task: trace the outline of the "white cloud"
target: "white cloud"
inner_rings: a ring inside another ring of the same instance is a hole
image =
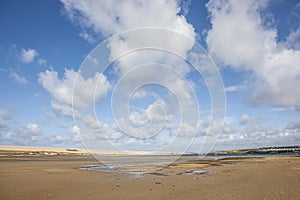
[[[20,84],[27,84],[28,82],[26,78],[22,76],[21,76],[15,72],[11,72],[9,73],[10,77],[11,77],[17,82]]]
[[[173,34],[164,32],[151,32],[148,30],[140,31],[126,35],[125,38],[116,37],[110,41],[109,45],[111,60],[136,47],[155,46],[159,48],[172,50],[177,53],[184,55],[190,50],[193,45],[193,40],[196,34],[195,34],[193,26],[186,21],[185,17],[179,15],[180,10],[177,1],[154,0],[150,2],[145,0],[137,2],[128,0],[122,1],[74,1],[62,0],[67,14],[73,22],[77,23],[88,29],[92,29],[97,34],[108,36],[128,30],[137,28],[152,27],[162,28],[172,30],[191,38],[191,41],[183,37],[179,37]],[[159,61],[164,54],[161,52],[148,52],[147,53],[143,52],[139,54],[141,52],[135,52],[136,54],[123,60],[121,64],[121,72],[126,73],[129,67],[136,66],[135,64],[140,63],[141,59],[145,63],[148,61]]]
[[[300,125],[299,120],[289,122],[285,126],[277,128],[269,127],[265,126],[262,121],[252,117],[253,118],[249,119],[245,127],[238,128],[234,123],[225,124],[223,132],[219,140],[216,149],[233,149],[252,148],[272,146],[277,146],[298,145],[300,141],[299,133],[300,129]]]
[[[154,96],[154,94],[148,94],[150,93],[145,90],[141,89],[138,90],[133,92],[131,96],[130,94],[130,98],[133,99],[139,99],[144,98],[148,96]]]
[[[36,57],[38,56],[38,52],[34,49],[30,49],[31,48],[27,49],[22,49],[20,58],[22,62],[27,64],[33,62],[35,58]]]
[[[3,119],[7,120],[11,119],[12,115],[8,110],[0,108],[0,118]]]
[[[13,123],[8,123],[8,126],[3,130],[0,129],[0,140],[2,144],[19,145],[45,145],[47,140],[46,137],[40,129],[37,124],[33,123],[29,123],[25,126],[20,127],[16,127]]]
[[[139,2],[127,0],[123,1],[76,1],[62,0],[67,14],[73,22],[80,24],[85,28],[89,28],[93,29],[95,33],[101,33],[106,36],[127,30],[140,27],[155,27],[170,28],[183,19],[183,18],[177,15],[180,10],[176,1],[159,0],[147,1],[139,1]]]
[[[300,26],[299,28],[293,31],[291,31],[291,32],[286,39],[287,40],[283,42],[285,43],[283,43],[285,47],[292,49],[300,50],[300,39],[299,41],[300,35]]]
[[[8,110],[4,109],[1,109],[0,107],[0,132],[3,131],[7,131],[9,127],[9,123],[12,117],[12,115]]]
[[[224,126],[224,121],[220,120],[219,121],[215,120],[213,120],[212,116],[208,116],[203,119],[200,120],[199,125],[199,134],[202,136],[213,136],[215,137],[219,135],[217,134],[221,134],[223,126]]]
[[[90,34],[86,32],[83,32],[78,35],[87,41],[92,44],[96,42],[95,38]]]
[[[96,73],[93,78],[84,79],[81,74],[72,70],[65,69],[64,77],[60,80],[56,71],[47,71],[43,72],[38,75],[38,80],[42,85],[48,92],[52,98],[51,104],[54,110],[58,111],[67,116],[72,116],[72,106],[73,104],[76,113],[76,108],[82,108],[95,102],[97,102],[102,98],[104,98],[106,94],[109,90],[111,86],[106,77],[100,73]],[[99,85],[95,91],[97,83]],[[74,86],[76,80],[76,89]]]
[[[251,98],[252,103],[256,105],[266,104],[270,104],[289,107],[293,106],[299,109],[300,105],[300,92],[297,87],[300,83],[300,71],[299,67],[300,59],[300,53],[299,49],[291,44],[300,35],[294,35],[299,31],[292,32],[285,42],[278,42],[277,30],[268,25],[264,19],[264,9],[267,5],[267,1],[239,1],[230,0],[226,1],[211,1],[206,5],[211,15],[211,21],[212,27],[208,32],[206,41],[208,46],[209,52],[218,63],[225,65],[238,70],[252,72],[254,81],[252,80],[252,87],[254,87],[254,91]]]
[[[234,85],[226,87],[224,91],[227,92],[239,92],[245,90],[247,88],[247,84],[237,84],[239,85]]]
[[[77,126],[76,125],[72,127],[70,131],[71,135],[72,141],[76,142],[80,142],[81,140],[79,135],[81,131],[81,129]]]
[[[8,125],[7,121],[4,120],[0,118],[0,130],[6,130],[7,129],[9,125]]]
[[[37,61],[39,65],[43,65],[43,66],[47,64],[47,61],[45,59],[41,58],[40,57]]]
[[[234,92],[238,90],[238,86],[234,85],[236,86],[230,86],[225,88],[225,91],[228,92]]]
[[[299,131],[300,131],[300,120],[296,120],[289,122],[286,127],[288,129],[295,129]]]
[[[80,143],[73,139],[77,136],[79,139],[78,134],[72,133],[70,137],[65,137],[69,135],[59,135],[54,133],[44,132],[40,127],[39,123],[29,123],[24,125],[16,123],[15,122],[14,114],[12,110],[4,109],[0,108],[0,144],[13,145],[22,145],[45,146],[61,144],[74,147]]]
[[[260,67],[256,65],[263,60],[265,45],[272,45],[273,42],[276,36],[276,30],[266,30],[262,27],[259,12],[265,5],[265,1],[251,1],[243,2],[230,0],[228,1],[211,1],[206,5],[211,15],[211,20],[212,28],[208,31],[207,40],[209,51],[213,56],[224,64],[237,69],[248,69],[252,67]]]
[[[182,14],[185,16],[187,15],[189,11],[189,7],[192,5],[192,1],[190,0],[177,0],[179,5],[180,5]]]
[[[137,2],[129,0],[121,1],[74,1],[62,0],[66,13],[73,22],[81,25],[86,33],[93,29],[94,34],[109,36],[128,30],[147,27],[153,27],[166,29],[171,31],[163,31],[159,29],[156,31],[145,29],[127,34],[123,37],[115,37],[111,39],[107,46],[110,51],[110,62],[119,57],[115,71],[118,77],[123,79],[119,84],[119,89],[116,94],[124,93],[129,95],[136,87],[141,85],[146,82],[152,82],[160,83],[170,90],[170,96],[175,94],[181,104],[181,108],[183,112],[184,123],[191,125],[189,116],[195,116],[196,105],[193,99],[193,87],[191,83],[183,78],[190,71],[187,65],[179,57],[163,51],[153,50],[147,50],[135,51],[129,54],[126,54],[129,50],[146,47],[154,47],[160,49],[166,49],[182,56],[186,57],[189,50],[193,47],[196,34],[192,25],[187,22],[185,17],[180,14],[179,2],[172,0],[157,0],[149,1],[145,0]],[[147,136],[161,126],[161,121],[166,118],[170,118],[178,109],[178,104],[176,111],[169,109],[167,113],[161,113],[155,104],[140,112],[133,112],[129,117],[124,115],[128,112],[123,112],[127,105],[121,106],[123,109],[117,117],[122,126],[134,135]],[[134,70],[136,66],[140,66],[146,63],[156,63],[168,65],[173,71],[165,69],[158,65]],[[137,125],[148,124],[149,120],[153,123],[152,126],[142,129],[133,128],[130,120]],[[142,92],[138,92],[133,98],[145,96]],[[171,105],[178,103],[176,99],[168,102],[171,109]],[[153,116],[152,119],[148,118],[150,111]],[[187,3],[184,12],[187,13]],[[144,93],[150,92],[146,88]],[[127,56],[119,58],[123,54]]]
[[[153,104],[148,105],[146,109],[141,109],[141,110],[137,112],[138,111],[131,112],[128,117],[124,117],[122,116],[116,120],[120,129],[131,136],[143,138],[148,138],[153,136],[159,133],[164,128],[165,124],[165,123],[169,121],[169,117],[168,115],[166,106],[164,101],[160,99],[159,99],[152,103]]]
[[[65,116],[69,116],[72,117],[73,115],[77,117],[81,117],[81,115],[76,111],[77,110],[72,108],[71,104],[68,104],[63,102],[59,102],[53,99],[51,100],[51,104],[52,108],[56,111],[56,114]]]
[[[242,125],[244,125],[248,123],[251,118],[248,114],[243,114],[240,118],[239,123]]]
[[[31,133],[36,133],[40,132],[40,130],[37,124],[33,123],[29,123],[28,125],[27,123],[26,129]]]
[[[63,143],[63,138],[61,136],[57,135],[53,135],[50,139],[50,141],[54,144],[56,144]]]

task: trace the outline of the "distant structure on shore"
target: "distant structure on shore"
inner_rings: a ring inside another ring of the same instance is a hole
[[[266,147],[260,148],[255,150],[255,153],[298,153],[299,155],[300,151],[300,146],[288,146],[286,147]]]
[[[300,146],[286,146],[282,147],[265,147],[254,149],[244,149],[236,150],[222,151],[210,153],[212,155],[218,155],[237,154],[275,154],[299,154],[300,156]]]

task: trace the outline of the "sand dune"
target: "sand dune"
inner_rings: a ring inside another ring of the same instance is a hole
[[[33,153],[42,152],[46,155],[51,155],[52,152],[55,156],[55,153],[68,154],[79,154],[86,155],[90,154],[109,155],[165,155],[176,154],[177,153],[162,152],[153,152],[155,153],[144,151],[137,151],[107,150],[98,150],[92,149],[86,150],[88,149],[72,148],[55,148],[51,147],[31,146],[16,146],[4,145],[0,145],[0,153],[2,150],[2,156],[6,152],[12,151],[13,152],[23,152],[23,154],[32,152]]]

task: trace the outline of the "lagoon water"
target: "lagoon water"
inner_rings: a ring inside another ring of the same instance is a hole
[[[123,156],[125,155],[118,156],[114,155],[106,156],[95,156],[95,158],[103,164],[91,165],[85,165],[80,168],[82,170],[87,170],[109,172],[118,172],[137,175],[145,174],[150,173],[153,167],[157,169],[170,164],[176,164],[185,163],[189,161],[198,160],[204,160],[202,161],[209,160],[216,160],[225,158],[242,157],[268,157],[273,156],[271,157],[298,156],[294,154],[261,154],[257,155],[249,154],[227,154],[225,155],[211,155],[207,156],[199,155],[182,155],[184,156],[176,155],[129,155]],[[134,168],[134,171],[124,171],[123,168]],[[194,172],[189,173],[199,173],[197,174],[207,173],[203,171],[199,170]],[[153,166],[150,171],[145,170],[145,168]]]
[[[102,171],[107,172],[118,172],[137,175],[149,173],[153,171],[153,168],[150,169],[152,170],[145,170],[145,168],[149,168],[152,167],[158,168],[174,163],[178,164],[187,161],[188,157],[185,157],[185,159],[180,158],[180,156],[176,155],[129,155],[123,156],[96,156],[97,160],[101,162],[103,164],[91,165],[85,165],[80,168],[82,170]],[[125,168],[135,168],[135,170],[133,171],[126,171],[122,170]],[[196,157],[192,155],[189,159],[191,159],[191,157]]]

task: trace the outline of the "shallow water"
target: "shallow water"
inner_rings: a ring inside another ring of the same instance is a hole
[[[146,155],[148,156],[102,156],[101,159],[98,155],[97,159],[104,164],[94,165],[85,165],[80,168],[80,170],[98,171],[107,172],[115,172],[136,175],[142,175],[146,174],[151,173],[157,168],[159,168],[168,165],[172,163],[178,163],[179,161],[169,156],[150,156]]]
[[[158,170],[163,168],[165,166],[172,164],[177,164],[184,163],[190,160],[195,159],[199,159],[199,156],[186,156],[179,158],[176,156],[153,156],[148,155],[146,156],[104,156],[96,158],[103,164],[93,165],[85,165],[80,168],[80,170],[98,171],[107,172],[114,172],[135,175],[155,174],[159,174]],[[197,170],[193,171],[189,170],[191,171],[186,171],[187,174],[203,174],[208,172],[205,170]]]
[[[100,165],[85,165],[80,168],[80,170],[97,171],[115,173],[119,173],[133,175],[138,177],[149,174],[161,175],[165,175],[160,173],[155,173],[155,172],[151,170],[147,171],[147,170],[145,171],[144,169],[139,171],[137,168],[135,171],[130,171],[122,170],[121,168],[104,165]],[[190,174],[199,175],[205,174],[209,174],[213,173],[209,170],[187,170],[180,174]],[[136,166],[132,165],[129,166],[132,167],[130,166],[136,167],[140,167],[141,165]],[[156,164],[155,166],[157,166]]]
[[[137,175],[152,174],[157,172],[157,169],[160,169],[170,164],[175,164],[186,163],[190,161],[196,160],[209,161],[225,158],[258,157],[272,157],[277,156],[281,157],[288,156],[294,156],[296,155],[281,154],[277,155],[271,154],[249,155],[243,154],[230,154],[232,155],[226,154],[228,155],[211,155],[207,156],[191,155],[186,155],[180,157],[176,155],[145,155],[111,156],[97,156],[97,159],[103,164],[95,165],[85,165],[80,168],[80,170],[100,171],[105,172],[113,172]],[[207,174],[211,172],[208,170],[197,169],[199,170],[195,170],[185,171],[185,174]]]

